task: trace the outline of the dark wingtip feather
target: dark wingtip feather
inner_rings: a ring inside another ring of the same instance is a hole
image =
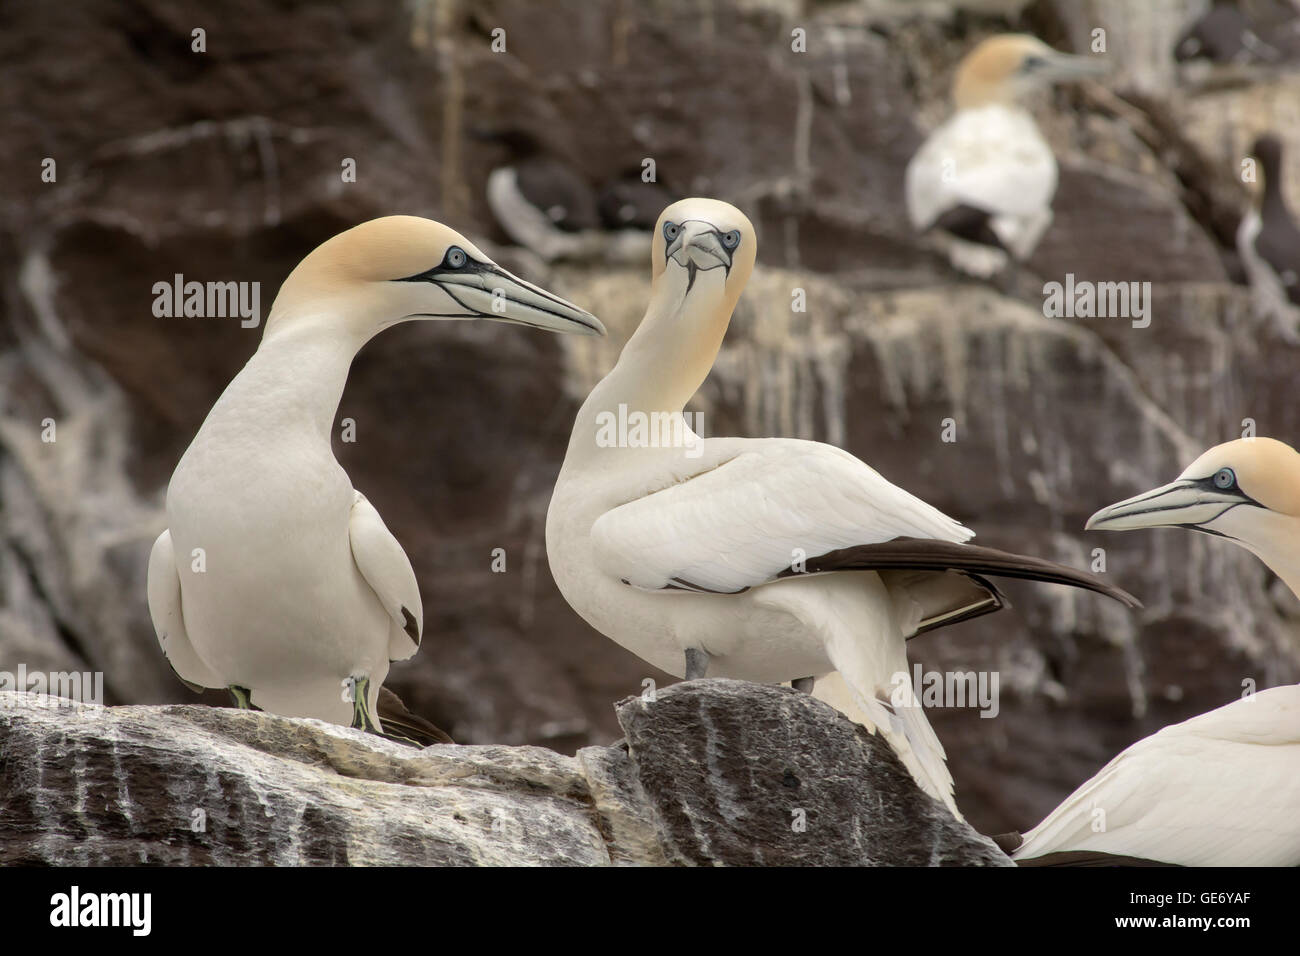
[[[436,744],[453,744],[455,740],[431,722],[411,712],[396,694],[386,687],[380,686],[376,710],[381,724],[385,732],[396,733],[408,738],[421,746],[428,746]]]
[[[1093,574],[1043,559],[976,545],[927,539],[899,538],[887,542],[843,548],[806,561],[806,572],[811,573],[839,570],[911,570],[954,571],[963,573],[1055,583],[1085,589],[1106,596],[1134,609],[1142,607],[1142,603],[1127,591],[1107,583]],[[792,572],[786,571],[781,576],[789,576]]]

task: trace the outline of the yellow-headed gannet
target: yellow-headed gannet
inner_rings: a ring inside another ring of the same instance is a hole
[[[1058,180],[1057,162],[1028,110],[1017,103],[1024,94],[1054,82],[1098,75],[1104,67],[1101,60],[1056,52],[1031,35],[998,35],[982,41],[962,61],[955,74],[952,93],[956,112],[930,135],[907,165],[904,193],[912,225],[919,231],[937,230],[946,235],[947,250],[954,266],[970,274],[988,277],[1006,266],[1008,251],[1017,261],[1028,258],[1052,220],[1052,203]]]
[[[238,705],[380,730],[376,706],[390,662],[414,655],[422,634],[422,603],[411,563],[372,505],[353,486],[331,451],[331,429],[352,360],[360,348],[384,327],[412,319],[492,319],[565,332],[603,334],[601,324],[587,312],[504,271],[465,238],[444,225],[417,217],[397,216],[368,221],[327,240],[291,272],[274,301],[259,348],[217,401],[171,477],[166,504],[168,527],[155,542],[147,571],[150,613],[164,653],[179,677],[193,688],[229,688]]]
[[[1238,227],[1237,247],[1252,290],[1253,307],[1259,318],[1272,323],[1283,337],[1293,341],[1300,340],[1300,232],[1287,206],[1282,187],[1282,143],[1272,134],[1258,137],[1251,152],[1258,161],[1263,180],[1263,186],[1257,204],[1252,204]]]
[[[644,318],[611,372],[595,387],[579,412],[548,512],[547,551],[553,576],[568,602],[591,626],[660,669],[690,679],[707,674],[771,683],[841,673],[862,713],[882,731],[924,790],[956,811],[942,747],[919,707],[911,705],[904,639],[917,633],[995,610],[1005,601],[985,575],[1039,579],[1090,588],[1130,602],[1134,599],[1088,575],[1056,564],[965,544],[973,532],[889,482],[851,454],[830,445],[795,439],[698,438],[683,416],[683,408],[708,375],[755,259],[756,238],[749,220],[733,206],[710,199],[686,199],[669,206],[660,217],[652,254],[652,295]]]
[[[1183,865],[1300,865],[1300,685],[1268,689],[1162,730],[1130,746],[1075,792],[1024,837],[1013,858],[1030,863],[1098,862],[1099,855]],[[1258,556],[1295,592],[1300,595],[1300,456],[1290,446],[1270,438],[1231,440],[1205,452],[1173,482],[1100,510],[1088,521],[1088,529],[1117,530],[1178,526],[1230,539]]]

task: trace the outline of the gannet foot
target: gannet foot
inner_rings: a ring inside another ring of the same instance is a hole
[[[262,708],[258,707],[251,702],[251,690],[247,688],[232,684],[228,686],[228,690],[233,700],[235,707],[242,710],[262,711]]]
[[[370,678],[353,676],[348,678],[347,683],[350,691],[354,712],[351,727],[381,736],[385,736],[371,714],[369,708],[369,692]]]
[[[791,681],[792,687],[796,690],[806,694],[812,694],[814,689],[815,677],[809,677],[799,678]]]
[[[709,655],[701,649],[691,648],[685,650],[685,680],[693,680],[705,677],[709,661]]]

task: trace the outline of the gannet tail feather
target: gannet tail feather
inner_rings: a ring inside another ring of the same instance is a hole
[[[381,686],[377,700],[376,713],[384,731],[388,733],[401,735],[423,746],[454,743],[453,739],[445,732],[428,720],[410,711],[399,697],[389,689]]]
[[[833,706],[872,733],[879,731],[922,790],[946,806],[957,819],[963,819],[954,800],[954,781],[945,763],[946,753],[912,690],[904,661],[897,672],[888,676],[889,683],[880,683],[882,672],[878,661],[873,661],[869,648],[846,634],[843,638],[831,641],[827,649],[836,671],[816,679],[813,696]]]
[[[200,692],[206,688],[219,688],[225,685],[198,656],[191,643],[183,621],[181,588],[170,531],[165,529],[155,541],[150,556],[147,575],[147,596],[150,615],[160,646],[174,673],[191,691]]]
[[[361,493],[356,492],[349,523],[351,549],[357,568],[378,597],[392,619],[389,642],[389,660],[408,660],[418,649],[422,632],[423,613],[417,580],[409,560],[401,546],[385,525],[378,512]]]
[[[858,721],[873,733],[878,729],[918,785],[928,795],[944,804],[958,819],[962,819],[953,796],[954,782],[945,762],[946,756],[943,748],[919,704],[895,706],[889,700],[890,688],[880,688],[875,696],[867,696],[854,690],[853,696],[865,721]],[[852,681],[846,681],[852,690]]]
[[[806,561],[803,573],[849,570],[956,572],[987,588],[987,583],[978,581],[980,575],[1054,583],[1089,590],[1111,598],[1131,608],[1141,607],[1141,603],[1129,593],[1105,582],[1092,574],[1039,558],[1016,554],[982,546],[938,540],[900,537],[883,543],[858,545],[829,552]],[[780,577],[792,576],[795,572],[786,569]],[[1002,604],[987,608],[994,611]]]

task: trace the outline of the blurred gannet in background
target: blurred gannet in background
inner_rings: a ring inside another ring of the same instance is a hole
[[[942,230],[949,255],[954,267],[976,276],[989,277],[1006,266],[1008,253],[1018,261],[1029,257],[1052,220],[1052,203],[1058,180],[1057,162],[1029,112],[1017,102],[1023,95],[1056,82],[1099,75],[1106,68],[1100,59],[1059,53],[1029,34],[990,36],[964,58],[955,73],[952,94],[957,112],[928,137],[906,167],[905,200],[913,227],[919,231]]]
[[[595,387],[579,412],[547,515],[547,552],[553,577],[569,604],[594,628],[660,669],[688,679],[706,675],[802,685],[839,670],[859,711],[884,735],[922,788],[957,813],[942,747],[911,692],[904,641],[913,634],[1000,609],[1005,599],[984,575],[1044,580],[1088,588],[1134,604],[1132,597],[1081,572],[1041,560],[964,544],[973,532],[883,478],[851,454],[830,445],[795,439],[698,438],[682,411],[709,373],[755,259],[756,239],[748,218],[726,202],[689,198],[669,206],[660,217],[652,252],[652,294],[644,318],[611,372]],[[655,423],[635,437],[633,415]]]
[[[1268,689],[1166,728],[1124,750],[1026,835],[1012,857],[1027,863],[1097,863],[1115,857],[1184,865],[1300,865],[1300,685]],[[1300,456],[1290,446],[1270,438],[1228,441],[1205,452],[1173,482],[1102,509],[1086,525],[1095,531],[1178,526],[1224,537],[1250,550],[1300,596]],[[1105,828],[1096,833],[1097,810]]]
[[[1258,199],[1243,218],[1238,228],[1237,245],[1252,291],[1253,308],[1260,319],[1273,323],[1284,337],[1292,341],[1300,340],[1300,232],[1289,210],[1283,193],[1282,144],[1275,135],[1265,135],[1256,140],[1251,151],[1258,161],[1263,180],[1263,186]]]
[[[165,655],[179,677],[193,688],[229,688],[238,705],[382,731],[377,705],[390,662],[411,657],[420,645],[423,615],[417,582],[408,558],[373,506],[355,489],[331,451],[331,430],[351,363],[362,346],[381,329],[412,319],[493,319],[564,332],[601,335],[603,328],[593,315],[500,269],[466,239],[444,225],[416,217],[394,216],[367,222],[333,237],[308,255],[286,279],[272,307],[260,346],[219,398],[175,470],[166,497],[168,528],[157,538],[149,561],[148,598],[151,616]],[[383,694],[396,724],[414,734],[421,722]]]

